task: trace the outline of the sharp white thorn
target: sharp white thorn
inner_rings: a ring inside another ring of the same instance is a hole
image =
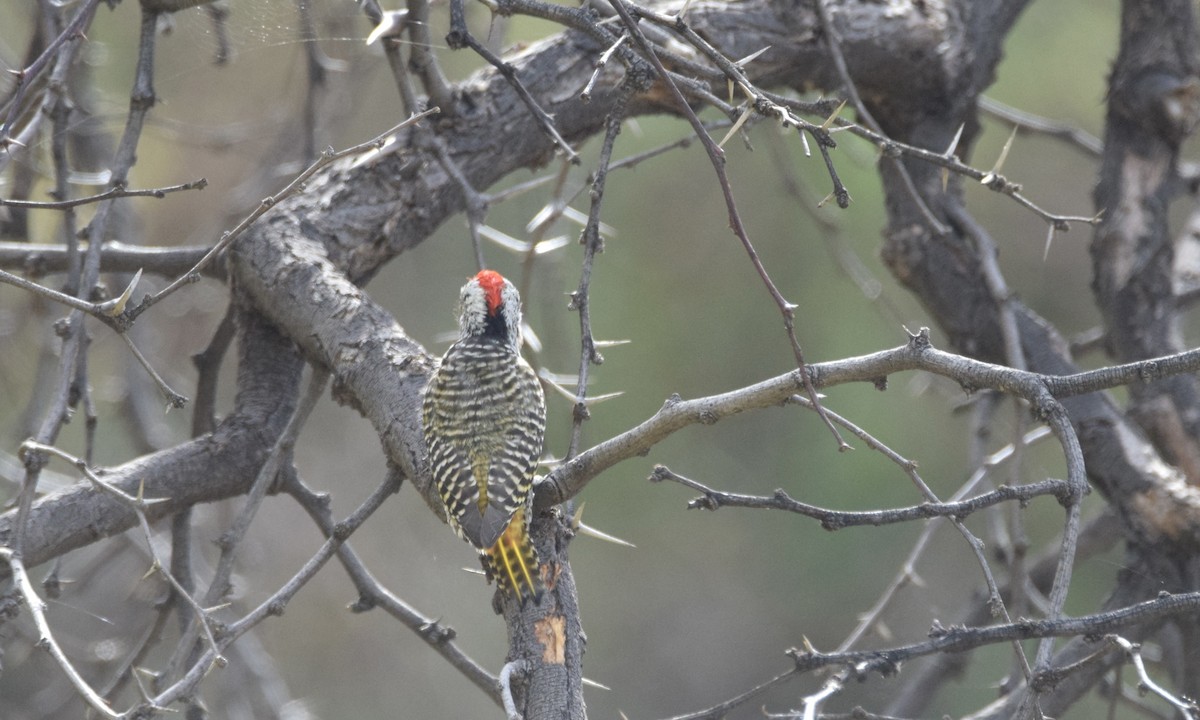
[[[582,534],[601,540],[615,544],[632,548],[636,548],[636,545],[618,537],[606,533],[578,521],[578,531]]]

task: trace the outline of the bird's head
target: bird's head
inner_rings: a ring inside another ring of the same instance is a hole
[[[504,341],[519,351],[522,340],[521,331],[521,307],[519,293],[513,284],[497,272],[490,270],[482,270],[465,284],[461,290],[459,306],[459,322],[461,338],[489,336]]]

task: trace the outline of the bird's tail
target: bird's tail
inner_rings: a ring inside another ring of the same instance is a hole
[[[483,561],[488,578],[494,578],[502,591],[512,596],[522,604],[531,599],[536,603],[540,602],[544,588],[538,556],[529,536],[523,507],[513,515],[508,526],[494,545],[483,553]]]

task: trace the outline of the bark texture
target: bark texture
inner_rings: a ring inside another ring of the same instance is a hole
[[[439,513],[440,504],[430,487],[419,423],[422,389],[435,361],[361,288],[385,263],[422,242],[448,217],[464,209],[465,195],[423,134],[404,130],[386,155],[338,162],[264,217],[228,254],[228,272],[242,308],[236,408],[212,434],[111,469],[108,478],[130,493],[144,480],[146,496],[171,498],[154,507],[153,517],[245,492],[294,406],[304,361],[332,371],[335,397],[372,421],[387,455]],[[1167,210],[1180,189],[1178,151],[1200,116],[1195,20],[1190,0],[1125,0],[1120,52],[1111,79],[1104,161],[1095,201],[1105,217],[1094,238],[1095,292],[1104,313],[1108,348],[1123,362],[1181,351]],[[894,140],[941,153],[963,129],[956,153],[967,158],[978,130],[977,101],[993,78],[1005,37],[1025,5],[1024,0],[932,0],[888,3],[845,0],[828,5],[854,85],[883,131]],[[1116,608],[1167,591],[1197,590],[1200,510],[1194,486],[1200,482],[1200,389],[1194,375],[1134,388],[1131,415],[1098,393],[1064,401],[1083,446],[1090,480],[1114,507],[1133,567],[1153,564],[1155,573],[1123,573],[1109,603]],[[1060,332],[1019,301],[990,291],[987,270],[996,246],[965,208],[961,178],[943,184],[942,169],[919,160],[880,160],[888,214],[881,253],[892,274],[923,303],[959,352],[1056,376],[1077,370]],[[540,606],[500,606],[509,630],[510,660],[524,662],[511,687],[527,719],[586,717],[581,688],[584,638],[567,552],[573,529],[562,512],[549,507],[534,520],[535,539],[550,574],[548,599]],[[771,47],[744,70],[762,88],[842,92],[842,78],[830,55],[830,41],[812,4],[795,0],[690,3],[688,23],[727,57],[740,58]],[[505,77],[490,69],[453,88],[454,112],[428,123],[473,188],[485,189],[514,170],[544,165],[555,151]],[[569,143],[600,133],[628,72],[615,63],[601,74],[587,104],[578,98],[609,42],[583,13],[570,29],[506,59]],[[31,566],[134,525],[135,515],[86,487],[41,499],[30,517],[24,557]],[[1042,692],[1041,709],[1053,717],[1095,684],[1095,675],[1083,674]],[[629,115],[677,111],[660,82],[630,100]],[[714,96],[724,96],[725,80],[714,71],[696,72],[697,57],[663,57],[668,67],[698,78]],[[1183,686],[1200,695],[1200,645],[1194,628],[1186,634]],[[543,485],[557,503],[570,499],[560,475],[589,472],[586,454]],[[930,695],[898,696],[893,715],[920,715]],[[1008,717],[1015,692],[979,717]],[[1054,664],[1078,659],[1086,645],[1069,643]],[[0,543],[11,533],[13,513],[0,516]],[[1145,638],[1160,628],[1152,625],[1130,635]],[[1145,586],[1147,576],[1170,581]],[[678,3],[655,7],[673,13]]]

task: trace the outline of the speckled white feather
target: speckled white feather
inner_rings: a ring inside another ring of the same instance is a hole
[[[467,282],[461,290],[459,308],[460,339],[480,335],[485,331],[489,312],[486,292],[476,277]],[[504,278],[500,293],[500,303],[496,310],[505,326],[507,340],[514,350],[519,352],[523,341],[521,329],[521,304],[519,292],[511,282]]]

